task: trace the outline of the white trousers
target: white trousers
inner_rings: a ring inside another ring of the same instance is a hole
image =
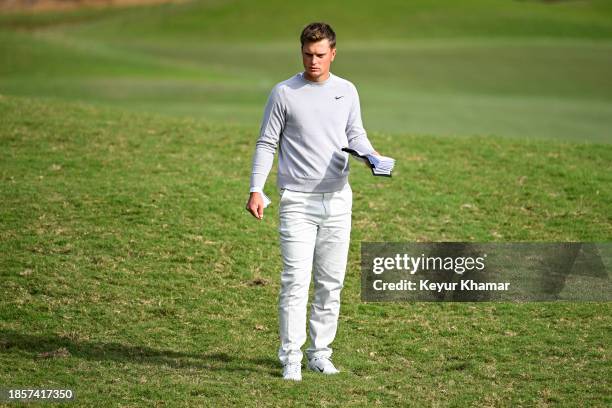
[[[340,295],[345,275],[350,237],[352,206],[352,191],[348,182],[341,191],[326,193],[307,193],[281,189],[279,208],[280,223],[279,228],[280,245],[283,265],[279,298],[279,323],[280,345],[278,352],[279,361],[284,365],[289,362],[301,362],[303,356],[301,349],[306,340],[306,315],[311,273],[314,278],[314,295],[311,303],[309,329],[311,343],[306,352],[308,360],[317,357],[331,357],[332,350],[329,346],[335,338],[340,308]]]

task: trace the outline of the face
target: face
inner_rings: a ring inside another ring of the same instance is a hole
[[[331,62],[335,59],[336,49],[331,47],[327,38],[316,42],[306,42],[302,48],[302,53],[304,72],[307,79],[316,82],[324,81],[329,77],[329,73]]]

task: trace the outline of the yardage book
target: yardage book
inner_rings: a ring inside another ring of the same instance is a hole
[[[370,154],[365,154],[350,148],[346,147],[341,150],[348,153],[360,160],[368,164],[374,176],[382,176],[391,177],[391,173],[394,167],[395,160],[389,157],[383,156],[378,156]]]

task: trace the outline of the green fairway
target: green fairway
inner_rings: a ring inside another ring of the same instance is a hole
[[[312,3],[203,1],[179,5],[24,15],[0,15],[0,283],[0,387],[72,388],[78,401],[64,406],[313,406],[475,406],[609,406],[612,402],[610,347],[611,303],[369,303],[360,301],[360,243],[367,241],[427,242],[608,241],[612,240],[612,7],[605,1],[556,2],[475,0],[463,2],[421,0],[409,2],[318,2]],[[305,371],[301,384],[283,382],[277,357],[280,262],[275,166],[264,188],[273,201],[260,223],[245,211],[253,151],[267,95],[274,84],[300,71],[298,32],[308,21],[328,20],[338,32],[338,54],[331,71],[354,82],[360,92],[364,122],[376,150],[398,159],[393,178],[373,178],[368,170],[352,162],[350,182],[354,192],[352,240],[333,359],[342,373],[328,377]]]
[[[136,9],[61,13],[54,20],[50,17],[0,16],[0,49],[7,57],[0,66],[0,92],[7,94],[50,97],[123,107],[132,110],[203,118],[252,126],[262,117],[262,106],[272,85],[301,71],[298,32],[307,20],[324,19],[333,23],[338,32],[338,56],[331,71],[353,81],[360,90],[364,122],[369,130],[444,135],[489,135],[608,142],[612,141],[612,13],[609,1],[543,3],[472,0],[468,2],[381,2],[373,13],[368,2],[313,3],[304,11],[300,3],[274,2],[201,2]]]

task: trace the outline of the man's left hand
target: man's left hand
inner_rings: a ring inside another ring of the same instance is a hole
[[[368,161],[366,161],[368,160],[364,161],[364,163],[369,170],[370,166],[370,165]],[[372,154],[377,156],[381,156],[377,151],[373,151]]]

